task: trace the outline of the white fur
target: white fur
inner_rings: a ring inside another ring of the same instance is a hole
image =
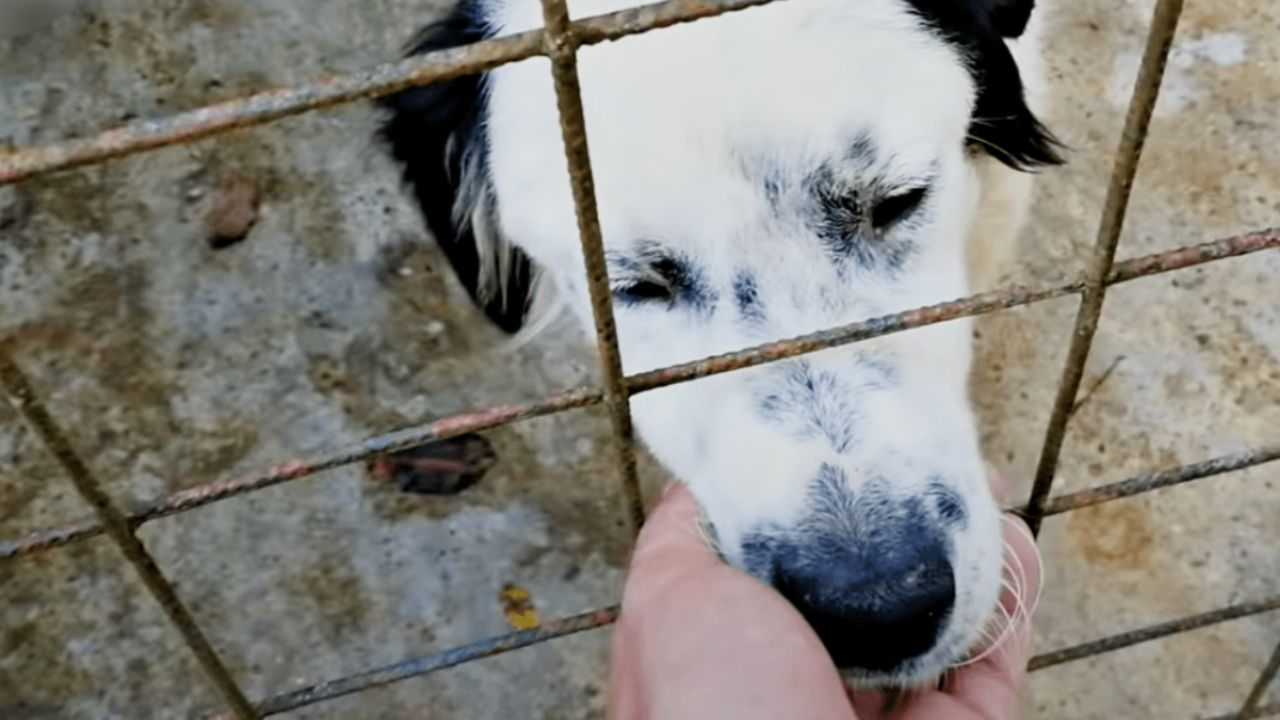
[[[796,0],[581,49],[580,75],[603,233],[608,249],[626,253],[637,240],[656,240],[695,260],[719,299],[710,315],[666,307],[616,307],[625,371],[634,373],[967,295],[978,280],[989,285],[1021,225],[1030,187],[1028,178],[964,149],[975,89],[961,59],[892,0]],[[989,492],[967,395],[971,323],[961,320],[809,355],[808,362],[858,390],[856,442],[847,452],[781,430],[757,410],[758,391],[779,369],[764,366],[644,394],[633,402],[637,427],[657,457],[690,486],[706,510],[726,558],[738,562],[739,542],[753,527],[792,525],[805,507],[807,486],[821,462],[844,469],[854,491],[874,476],[889,477],[903,497],[922,492],[928,476],[945,476],[969,507],[969,523],[953,540],[958,601],[938,646],[899,676],[856,678],[865,682],[914,683],[938,674],[972,648],[995,605],[1001,574],[1000,520]],[[496,69],[488,76],[490,168],[504,233],[535,260],[586,327],[591,318],[548,61],[538,58]],[[765,173],[796,184],[825,161],[852,180],[904,187],[932,175],[926,220],[897,228],[918,249],[899,273],[838,272],[816,237],[771,206],[761,187]],[[494,0],[495,31],[503,34],[539,27],[542,19],[536,0]],[[735,314],[731,282],[743,268],[755,274],[767,319],[745,324]],[[878,152],[867,165],[842,166],[842,155],[857,136],[871,140]],[[575,18],[627,7],[629,0],[573,0]],[[1019,41],[1025,75],[1034,72],[1034,40]],[[895,383],[877,383],[875,360],[893,365]]]

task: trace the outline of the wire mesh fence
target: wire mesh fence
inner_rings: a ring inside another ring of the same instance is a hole
[[[127,509],[115,503],[77,452],[13,358],[13,347],[0,341],[0,386],[21,417],[34,429],[95,515],[93,519],[0,541],[0,559],[16,558],[104,534],[119,548],[182,637],[234,718],[266,717],[606,625],[617,619],[617,606],[541,623],[540,627],[499,636],[254,701],[247,698],[136,533],[144,523],[230,498],[451,437],[589,405],[605,405],[611,418],[625,513],[635,529],[643,518],[629,407],[630,395],[920,327],[1073,295],[1081,296],[1073,332],[1043,442],[1032,491],[1021,511],[1035,531],[1046,517],[1280,460],[1280,445],[1271,445],[1056,497],[1052,493],[1062,446],[1109,287],[1132,280],[1280,247],[1280,229],[1267,229],[1117,262],[1115,256],[1141,154],[1182,9],[1183,0],[1158,0],[1115,159],[1088,270],[1067,284],[1041,287],[1017,286],[851,324],[633,376],[623,374],[606,272],[577,73],[578,48],[781,0],[674,0],[573,21],[563,0],[542,0],[544,28],[376,67],[366,71],[257,94],[161,119],[140,121],[84,139],[0,153],[0,186],[333,106],[437,82],[540,55],[550,58],[596,326],[602,386],[564,391],[534,402],[496,406],[448,417],[417,427],[341,444],[313,456],[285,460],[257,473],[195,485],[152,504]],[[1280,610],[1280,595],[1221,608],[1038,655],[1029,662],[1033,671],[1248,616]],[[1280,706],[1263,702],[1280,671],[1279,646],[1236,711],[1220,719],[1280,715]]]

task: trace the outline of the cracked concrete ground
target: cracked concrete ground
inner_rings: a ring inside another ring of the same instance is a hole
[[[21,361],[79,449],[119,501],[129,504],[314,449],[449,413],[590,382],[593,355],[575,330],[561,323],[531,345],[505,354],[455,286],[388,164],[370,142],[373,114],[355,105],[0,189],[0,333],[17,337]],[[509,630],[498,594],[507,582],[526,587],[543,618],[614,602],[628,550],[602,415],[580,411],[489,432],[500,462],[479,485],[451,499],[406,495],[351,467],[148,524],[141,534],[249,694],[258,698]],[[15,1],[0,10],[0,147],[41,144],[271,86],[367,67],[393,56],[411,28],[439,10],[436,0],[190,0],[184,2],[57,0],[27,27],[13,24]],[[1063,457],[1061,490],[1072,490],[1276,441],[1280,418],[1280,254],[1271,252],[1133,283],[1113,290],[1084,381],[1088,387],[1115,368],[1074,417]],[[1048,582],[1038,619],[1037,648],[1054,648],[1280,591],[1280,491],[1274,464],[1048,521],[1043,544]],[[1129,256],[1280,224],[1279,2],[1191,1],[1185,14],[1120,250]],[[186,651],[109,542],[99,539],[0,565],[0,718],[189,718],[219,707]],[[1078,271],[1086,258],[1152,1],[1082,0],[1048,6],[1055,128],[1072,148],[1069,166],[1044,176],[1020,269],[1036,281],[1052,281]],[[1194,718],[1234,710],[1280,637],[1280,617],[1272,613],[1040,672],[1029,683],[1028,718]],[[599,717],[608,631],[597,631],[295,712],[290,718]],[[984,319],[975,388],[988,454],[1026,492],[1076,306],[1069,298]],[[5,404],[0,409],[0,538],[87,516],[61,471]],[[258,219],[245,241],[217,251],[206,242],[203,220],[221,183],[247,177],[258,193]]]

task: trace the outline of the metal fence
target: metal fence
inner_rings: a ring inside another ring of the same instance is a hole
[[[1031,495],[1020,511],[1035,532],[1045,517],[1280,459],[1280,443],[1074,493],[1051,497],[1059,455],[1109,286],[1280,246],[1280,227],[1116,262],[1115,256],[1131,190],[1184,0],[1158,0],[1116,155],[1091,261],[1086,271],[1071,282],[1054,286],[1014,287],[864,321],[633,376],[622,373],[598,219],[577,72],[577,49],[585,46],[781,0],[673,0],[573,21],[563,0],[542,0],[544,28],[378,66],[367,71],[265,92],[160,119],[139,121],[84,139],[0,154],[0,186],[315,110],[437,82],[535,56],[550,58],[596,326],[603,387],[566,390],[533,403],[502,405],[443,418],[422,426],[351,442],[317,455],[286,460],[255,474],[196,485],[154,504],[128,509],[117,506],[76,451],[14,361],[9,341],[0,340],[0,385],[14,407],[44,441],[97,518],[0,542],[0,559],[13,558],[105,534],[119,547],[186,643],[236,719],[261,718],[609,624],[619,616],[615,606],[543,623],[539,628],[507,634],[255,701],[248,699],[136,534],[143,523],[232,497],[453,436],[588,405],[604,404],[610,412],[627,516],[636,530],[643,516],[628,399],[633,394],[914,328],[1072,295],[1081,296],[1070,345],[1044,439]],[[1280,594],[1037,655],[1029,663],[1033,671],[1242,617],[1280,610]],[[1280,645],[1237,711],[1212,720],[1246,719],[1280,714],[1280,704],[1263,704],[1264,696],[1280,671]]]

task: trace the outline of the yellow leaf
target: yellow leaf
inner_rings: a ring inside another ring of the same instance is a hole
[[[500,591],[498,597],[503,607],[504,615],[510,625],[519,630],[537,629],[540,625],[539,615],[532,602],[531,594],[524,588],[511,584],[506,584]]]

